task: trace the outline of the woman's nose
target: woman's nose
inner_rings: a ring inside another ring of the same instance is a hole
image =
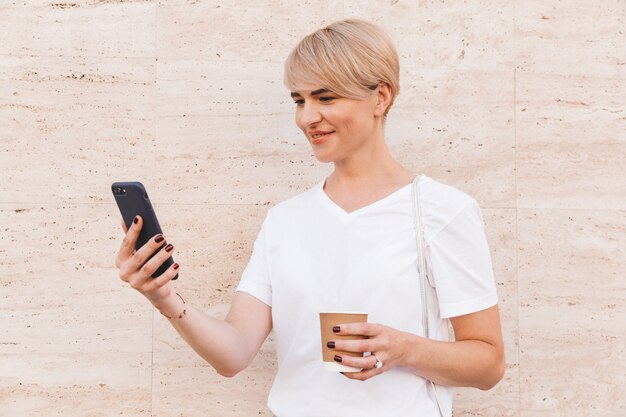
[[[299,115],[299,121],[301,125],[306,126],[316,123],[320,121],[322,117],[316,105],[310,104],[305,103],[303,106]]]

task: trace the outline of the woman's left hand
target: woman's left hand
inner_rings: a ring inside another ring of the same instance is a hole
[[[347,378],[364,381],[402,364],[405,353],[406,343],[405,333],[383,325],[363,322],[364,323],[352,323],[339,325],[339,331],[336,335],[356,335],[367,336],[369,339],[350,340],[334,339],[334,350],[353,352],[371,352],[371,356],[355,357],[344,355],[335,355],[335,360],[345,365],[358,368],[362,368],[362,372],[347,372],[343,373]],[[376,356],[382,362],[382,366],[376,368],[377,361]]]

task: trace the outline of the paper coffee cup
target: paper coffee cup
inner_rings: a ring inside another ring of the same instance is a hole
[[[320,312],[320,324],[322,344],[322,355],[325,369],[337,372],[360,372],[363,368],[354,368],[334,361],[334,355],[360,357],[364,356],[362,352],[348,352],[327,348],[327,342],[333,340],[352,340],[365,339],[365,336],[353,335],[348,336],[335,334],[332,330],[334,326],[347,323],[367,322],[368,314],[360,312],[350,312],[336,311],[334,312]]]

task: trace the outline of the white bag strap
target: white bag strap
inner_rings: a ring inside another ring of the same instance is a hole
[[[424,337],[429,338],[428,315],[426,285],[426,275],[427,271],[426,267],[425,246],[423,232],[419,185],[420,178],[418,175],[413,182],[413,210],[416,234],[416,240],[418,255],[421,298],[422,300],[422,316],[424,333]]]
[[[419,269],[420,287],[422,303],[422,317],[424,333],[424,338],[429,338],[427,293],[426,288],[427,272],[425,250],[425,242],[424,238],[420,200],[419,182],[423,175],[415,178],[412,185],[413,193],[413,210],[416,234],[416,239],[418,254]],[[439,400],[435,384],[431,381],[429,381],[433,389],[440,416],[444,416]]]

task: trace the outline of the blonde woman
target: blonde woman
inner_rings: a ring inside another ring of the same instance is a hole
[[[233,376],[248,367],[273,328],[275,335],[279,367],[267,404],[277,417],[366,416],[421,417],[451,415],[452,386],[464,386],[490,390],[504,375],[504,351],[491,261],[479,205],[465,193],[423,175],[419,180],[431,291],[435,296],[430,305],[431,340],[419,336],[423,331],[411,186],[416,175],[399,164],[390,153],[384,139],[384,121],[399,91],[399,59],[392,41],[379,27],[367,22],[353,19],[336,22],[303,38],[285,62],[285,81],[295,105],[295,120],[319,161],[333,163],[334,171],[311,189],[270,209],[255,242],[253,253],[236,292],[229,314],[224,321],[207,316],[182,300],[169,281],[177,272],[177,264],[155,279],[149,277],[174,251],[171,247],[145,262],[160,245],[157,237],[133,254],[134,245],[143,221],[139,217],[128,231],[117,260],[121,278],[147,297],[158,310],[169,318],[173,326],[194,350],[224,376]],[[342,374],[325,371],[321,358],[318,312],[337,309],[369,312],[369,323],[340,324],[333,330],[340,335],[363,335],[369,338],[359,341],[334,340],[328,345],[338,351],[372,352],[361,357],[335,355],[335,360],[363,371]],[[448,318],[454,329],[455,341],[448,341]],[[438,384],[436,399],[428,381]]]

